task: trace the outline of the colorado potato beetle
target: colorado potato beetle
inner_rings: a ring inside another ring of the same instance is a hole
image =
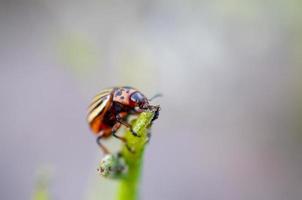
[[[127,122],[127,118],[131,115],[136,115],[144,111],[149,110],[155,110],[155,115],[153,119],[154,120],[158,118],[160,107],[158,106],[154,106],[149,104],[149,100],[150,100],[160,95],[155,95],[154,97],[148,100],[141,92],[136,89],[126,86],[122,87],[113,87],[102,91],[94,97],[90,104],[88,113],[87,120],[91,129],[93,133],[97,135],[97,143],[101,148],[105,154],[108,154],[109,152],[105,146],[100,142],[101,139],[110,137],[111,135],[122,141],[126,143],[127,142],[125,138],[117,135],[116,133],[119,128],[123,125],[129,129],[130,129],[134,136],[138,136],[132,129],[131,125]]]

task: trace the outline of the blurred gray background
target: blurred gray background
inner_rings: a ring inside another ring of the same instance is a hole
[[[163,107],[159,118],[153,126],[152,140],[146,151],[141,188],[141,200],[197,199],[218,200],[224,199],[241,200],[298,200],[302,198],[302,117],[301,80],[302,24],[301,1],[296,0],[280,1],[237,0],[205,1],[190,0],[186,1],[158,0],[154,1],[117,1],[91,0],[87,1],[55,0],[1,0],[0,5],[0,132],[0,199],[6,200],[31,199],[35,190],[38,174],[44,171],[50,176],[49,187],[50,199],[61,200],[85,200],[114,199],[117,183],[96,176],[96,168],[102,157],[86,122],[87,107],[92,97],[103,88],[118,85],[130,85],[138,88],[149,97],[158,92],[164,93],[164,97],[156,100]],[[109,146],[118,147],[119,143],[111,139]]]

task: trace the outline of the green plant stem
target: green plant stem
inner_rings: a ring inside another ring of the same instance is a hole
[[[133,121],[132,126],[133,130],[137,133],[139,137],[135,136],[129,131],[125,132],[125,137],[127,140],[128,147],[130,147],[134,152],[130,152],[126,146],[124,145],[121,152],[126,163],[128,167],[128,171],[127,175],[123,177],[120,181],[118,192],[117,200],[138,200],[138,189],[140,178],[143,161],[143,156],[145,144],[148,142],[149,138],[148,133],[148,129],[150,128],[152,120],[154,116],[154,112],[149,111],[141,113],[137,119]]]

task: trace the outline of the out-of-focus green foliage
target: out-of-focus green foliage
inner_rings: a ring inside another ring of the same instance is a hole
[[[39,172],[37,176],[37,181],[35,187],[34,194],[33,192],[32,200],[50,200],[49,190],[50,174],[48,170],[44,170],[40,172]]]
[[[59,44],[59,53],[62,60],[65,64],[67,66],[74,72],[79,75],[83,75],[83,73],[88,73],[94,70],[97,65],[97,57],[99,54],[96,48],[88,38],[82,37],[75,35],[70,35],[70,36],[63,39],[61,41]]]

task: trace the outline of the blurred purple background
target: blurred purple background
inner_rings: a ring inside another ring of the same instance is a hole
[[[141,194],[142,200],[195,199],[269,200],[302,199],[302,109],[301,80],[302,25],[301,2],[296,0],[254,1],[225,0],[221,1],[175,1],[167,0],[145,1],[91,1],[1,0],[0,5],[0,88],[1,94],[0,135],[0,199],[31,199],[39,171],[47,169],[51,180],[50,187],[51,199],[61,200],[76,199],[84,200],[113,199],[116,191],[116,182],[103,179],[96,175],[96,168],[102,157],[95,143],[95,138],[91,133],[86,123],[87,107],[92,97],[104,87],[119,85],[130,85],[138,88],[150,97],[157,92],[163,93],[164,97],[155,101],[163,107],[159,119],[154,125],[152,139],[146,151]],[[108,146],[118,147],[119,143],[113,139]]]

